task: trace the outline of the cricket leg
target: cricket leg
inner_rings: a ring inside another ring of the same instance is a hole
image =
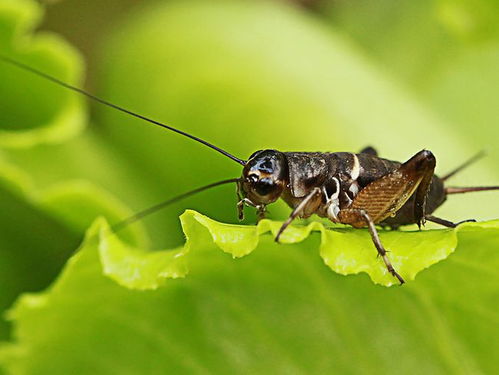
[[[381,242],[376,228],[373,221],[371,220],[369,216],[365,211],[361,210],[360,215],[366,220],[371,237],[376,248],[379,254],[382,258],[388,271],[395,277],[400,281],[400,285],[404,284],[404,279],[396,272],[387,256],[387,252]]]
[[[476,222],[476,220],[474,219],[469,219],[461,221],[456,223],[431,215],[427,215],[426,218],[427,221],[433,222],[449,228],[455,228],[459,225],[463,223],[470,222]]]
[[[317,187],[316,187],[296,206],[288,218],[282,225],[278,232],[278,233],[275,238],[275,241],[278,242],[280,237],[283,232],[291,223],[295,218],[301,214],[303,210],[312,199],[316,197],[316,195],[321,193],[321,189]]]
[[[238,213],[238,217],[240,221],[244,219],[244,207],[246,206],[255,207],[257,210],[257,222],[265,218],[266,206],[264,205],[257,205],[247,198],[242,198],[237,204]]]
[[[379,256],[381,256],[389,273],[398,279],[401,285],[405,282],[403,278],[396,272],[391,263],[387,255],[387,251],[382,244],[379,237],[378,232],[373,221],[365,210],[361,209],[347,209],[339,212],[343,212],[343,215],[347,215],[352,218],[356,221],[363,221],[367,226],[373,242],[377,250]]]
[[[265,219],[266,215],[266,206],[264,205],[259,205],[255,207],[257,208],[257,223],[264,219]]]
[[[359,228],[367,226],[378,252],[382,256],[388,271],[403,284],[403,279],[394,270],[386,256],[386,252],[381,243],[375,227],[375,223],[380,223],[388,217],[396,214],[401,207],[415,194],[415,222],[419,223],[421,219],[419,215],[424,214],[426,196],[433,173],[436,161],[432,153],[423,149],[394,171],[372,182],[359,192],[349,207],[338,212],[338,221]]]

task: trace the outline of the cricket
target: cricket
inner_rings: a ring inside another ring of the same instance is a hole
[[[396,229],[402,226],[417,224],[420,230],[427,220],[451,228],[469,220],[454,222],[433,215],[434,211],[445,202],[448,195],[489,190],[499,190],[499,186],[447,187],[447,180],[483,156],[483,151],[474,156],[446,175],[441,177],[435,174],[436,158],[430,150],[421,150],[402,163],[380,157],[374,148],[368,147],[357,153],[347,152],[286,152],[270,149],[256,151],[245,161],[202,139],[170,126],[119,106],[7,56],[0,56],[0,60],[5,64],[9,64],[75,92],[101,104],[189,138],[214,150],[242,166],[242,176],[212,183],[187,192],[148,208],[112,226],[115,232],[173,203],[203,191],[225,184],[236,184],[238,201],[237,206],[239,219],[244,219],[244,206],[255,207],[259,221],[265,217],[267,206],[281,198],[292,210],[288,218],[282,225],[274,241],[279,242],[280,236],[296,218],[307,218],[315,214],[336,223],[349,225],[355,228],[368,228],[374,246],[390,274],[403,284],[404,280],[391,264],[387,251],[380,240],[377,227]]]

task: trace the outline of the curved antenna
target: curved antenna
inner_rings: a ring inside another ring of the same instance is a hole
[[[486,154],[486,152],[482,150],[476,154],[459,166],[455,169],[439,179],[443,181],[445,181],[464,169],[473,163],[487,155]]]
[[[107,236],[117,232],[149,215],[150,215],[158,211],[167,206],[193,195],[216,186],[232,183],[236,183],[240,181],[240,178],[233,178],[212,183],[186,192],[152,206],[118,222],[109,227],[105,234]],[[65,254],[67,249],[63,248],[50,255],[56,259],[57,259]],[[79,248],[67,254],[68,258],[80,251],[80,248]],[[94,241],[99,241],[99,236],[98,234],[89,238]],[[27,271],[32,268],[31,265],[29,267],[25,267]]]
[[[231,183],[236,183],[240,181],[240,178],[232,178],[212,183],[189,191],[176,196],[167,200],[154,205],[135,214],[111,226],[111,231],[115,233],[121,230],[127,226],[136,222],[166,207],[167,206],[177,202],[198,193],[209,189],[213,187]]]
[[[0,54],[0,60],[41,77],[65,88],[71,90],[87,97],[99,103],[117,110],[155,125],[172,131],[194,140],[220,153],[242,165],[247,163],[224,150],[204,140],[180,130],[137,113],[131,111],[107,101],[87,92],[84,90],[69,84],[50,75],[30,66],[6,56]]]

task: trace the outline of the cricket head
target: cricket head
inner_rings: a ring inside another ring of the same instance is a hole
[[[261,150],[252,154],[244,167],[239,187],[240,194],[246,199],[246,203],[255,206],[263,206],[271,203],[275,201],[280,197],[288,182],[288,167],[285,155],[281,152],[274,150]]]

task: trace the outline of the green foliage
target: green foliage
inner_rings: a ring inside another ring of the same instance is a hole
[[[54,143],[61,142],[79,133],[85,123],[85,113],[81,105],[81,99],[59,89],[52,84],[25,74],[18,74],[17,68],[5,66],[0,70],[0,95],[3,104],[0,113],[0,146],[6,147],[23,148],[42,143]],[[38,23],[42,13],[40,7],[30,0],[1,0],[0,5],[0,53],[13,57],[50,74],[72,83],[80,82],[82,64],[79,55],[56,35],[48,33],[31,34],[33,29]]]
[[[86,113],[79,97],[10,66],[0,65],[0,307],[5,312],[22,293],[0,328],[5,343],[0,352],[0,364],[11,373],[36,374],[255,373],[492,373],[498,368],[497,277],[499,240],[497,220],[461,226],[458,230],[382,231],[381,237],[395,266],[409,282],[402,287],[382,288],[395,282],[376,255],[367,231],[312,222],[291,227],[279,245],[271,240],[281,222],[265,221],[256,226],[223,224],[189,209],[178,224],[178,214],[188,206],[226,223],[235,222],[234,189],[223,187],[177,205],[146,221],[154,245],[174,249],[150,252],[142,227],[129,228],[117,237],[108,235],[107,225],[149,205],[196,186],[240,174],[239,166],[199,145],[100,107],[96,107],[92,126],[86,126]],[[452,180],[459,186],[499,182],[497,83],[498,40],[496,5],[491,1],[332,2],[314,14],[281,3],[244,1],[181,1],[148,4],[135,10],[100,41],[102,54],[92,54],[97,73],[92,77],[98,94],[116,103],[187,130],[243,157],[262,147],[286,150],[356,150],[371,143],[385,157],[403,160],[424,147],[436,152],[439,172],[446,172],[483,147],[491,149],[489,159]],[[55,35],[33,31],[43,12],[30,0],[0,0],[0,53],[11,55],[69,82],[80,84],[82,61],[74,49]],[[450,219],[498,217],[499,201],[493,193],[451,198],[438,214]],[[271,208],[271,219],[282,219],[290,211],[280,204]],[[119,18],[112,7],[99,17]],[[87,231],[86,240],[59,273]]]
[[[483,342],[484,334],[494,338],[499,332],[496,322],[498,252],[498,222],[465,225],[461,230],[395,234],[397,238],[386,232],[384,239],[394,246],[392,258],[400,257],[417,240],[422,251],[435,246],[434,256],[442,257],[456,246],[456,233],[459,240],[456,253],[404,287],[377,288],[364,276],[341,277],[322,265],[314,251],[318,244],[316,237],[297,243],[309,234],[311,228],[291,228],[287,238],[288,246],[275,244],[266,232],[277,228],[279,223],[263,222],[257,227],[231,226],[213,221],[189,210],[181,218],[188,241],[184,249],[149,253],[127,246],[109,233],[103,220],[96,222],[88,232],[85,242],[54,285],[45,293],[23,296],[9,315],[14,321],[16,342],[2,348],[1,361],[14,373],[93,374],[122,373],[261,373],[272,369],[280,373],[301,373],[350,372],[355,361],[355,372],[384,373],[490,373],[496,366],[496,357],[486,354],[499,350],[497,341]],[[368,252],[369,265],[360,264],[351,272],[366,271],[378,275],[378,264],[368,238],[351,229],[347,231],[321,229],[323,238],[320,245],[322,256],[335,254],[364,262],[363,252]],[[407,259],[400,261],[400,268],[415,270],[426,257],[413,251]],[[352,239],[348,251],[340,247],[345,244],[329,237],[340,234]],[[230,259],[250,253],[259,241],[259,245],[251,255],[237,261]],[[184,279],[164,280],[185,276],[187,266],[190,274]]]
[[[1,229],[0,248],[2,255],[0,259],[0,310],[6,310],[21,292],[42,290],[50,284],[59,272],[65,261],[78,245],[81,235],[98,214],[105,215],[112,221],[131,213],[117,199],[87,180],[59,181],[44,189],[38,189],[30,175],[12,163],[11,155],[5,151],[0,155],[0,222]],[[79,98],[59,89],[52,84],[3,63],[0,73],[0,95],[1,99],[0,124],[0,145],[7,149],[16,150],[22,155],[32,155],[36,145],[65,142],[79,133],[84,127],[86,114]],[[78,84],[82,66],[81,58],[74,49],[57,36],[49,33],[39,33],[32,35],[32,29],[37,25],[42,14],[41,8],[31,1],[19,1],[1,0],[0,5],[0,53],[11,56],[74,84]],[[136,228],[125,235],[131,241],[141,241],[140,229]],[[0,337],[8,338],[9,326],[3,320],[0,325]],[[51,164],[45,164],[42,173],[50,176],[54,171]]]
[[[42,290],[53,280],[66,260],[73,252],[80,241],[80,235],[90,224],[97,215],[104,215],[114,221],[130,214],[130,210],[126,208],[108,193],[87,182],[77,181],[70,181],[54,185],[52,189],[43,191],[36,191],[30,178],[19,169],[3,161],[0,165],[0,209],[3,214],[0,218],[1,231],[0,246],[2,257],[0,257],[1,281],[0,306],[2,310],[8,308],[20,292]],[[126,230],[123,237],[134,243],[145,243],[139,227]],[[0,327],[0,335],[7,338],[8,330],[4,322]]]

